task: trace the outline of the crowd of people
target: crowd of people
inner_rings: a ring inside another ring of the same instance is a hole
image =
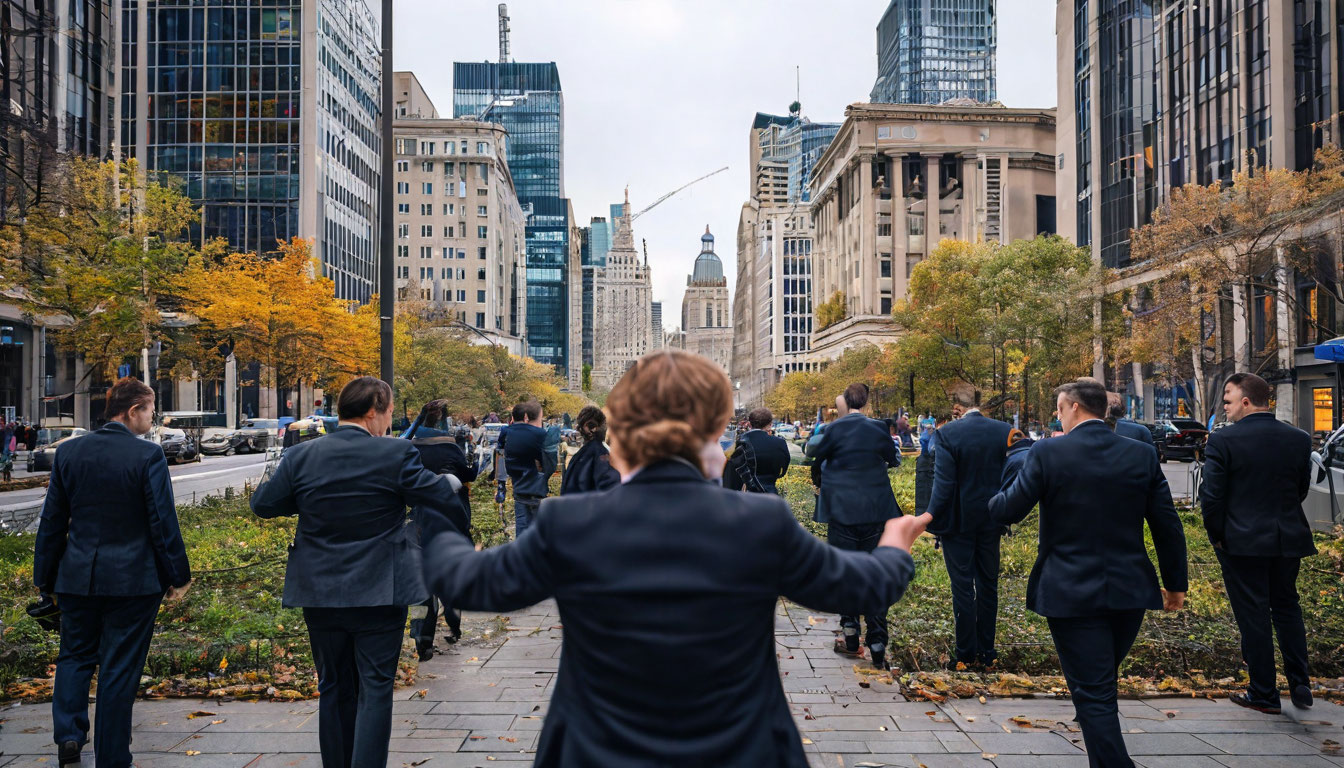
[[[816,427],[804,446],[815,488],[815,520],[826,525],[826,543],[800,527],[776,484],[790,470],[789,444],[772,433],[772,413],[752,410],[728,457],[718,441],[733,414],[733,390],[720,368],[699,356],[669,349],[640,359],[611,391],[604,409],[585,407],[573,422],[582,445],[563,468],[558,427],[534,400],[516,405],[497,439],[493,481],[513,485],[515,540],[482,551],[472,538],[470,486],[482,478],[471,431],[451,418],[446,400],[428,402],[397,439],[386,439],[393,421],[392,389],[372,376],[353,380],[339,393],[338,426],[323,438],[293,446],[250,499],[258,517],[297,516],[285,579],[284,605],[303,610],[319,678],[319,745],[324,767],[386,765],[394,681],[408,618],[422,661],[431,657],[440,612],[454,642],[461,634],[459,610],[511,611],[554,597],[565,622],[564,652],[536,757],[537,766],[722,765],[798,767],[807,764],[772,655],[777,597],[841,616],[835,651],[885,668],[892,658],[886,616],[915,574],[911,545],[928,530],[941,552],[951,582],[955,640],[950,669],[995,670],[1000,536],[1040,506],[1040,539],[1026,606],[1047,619],[1093,766],[1130,766],[1118,718],[1116,676],[1148,609],[1180,610],[1187,590],[1185,537],[1154,448],[1126,426],[1100,381],[1067,382],[1056,391],[1061,436],[1039,441],[978,411],[973,392],[952,395],[952,419],[870,419],[868,386],[852,383],[835,400],[836,419]],[[78,764],[90,728],[88,692],[95,668],[100,677],[94,748],[98,766],[130,766],[130,711],[161,601],[181,599],[192,582],[162,451],[136,438],[153,423],[154,392],[128,378],[108,390],[109,424],[57,454],[36,543],[35,583],[63,612],[52,714],[60,765]],[[1232,701],[1265,712],[1280,712],[1272,634],[1277,633],[1294,706],[1311,706],[1304,630],[1295,584],[1300,558],[1315,551],[1302,509],[1309,473],[1310,438],[1269,413],[1269,386],[1252,374],[1236,374],[1225,383],[1223,405],[1233,425],[1210,436],[1200,501],[1239,628],[1250,682]],[[889,476],[918,430],[915,515],[903,514]],[[547,500],[551,476],[561,470],[560,497]],[[1145,544],[1145,525],[1158,557],[1155,569]]]

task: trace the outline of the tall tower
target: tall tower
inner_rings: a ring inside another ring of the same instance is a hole
[[[721,261],[715,252],[715,239],[707,225],[701,240],[701,250],[695,261],[692,274],[688,276],[687,287],[682,304],[682,330],[686,334],[685,349],[708,358],[721,366],[725,373],[729,372],[732,350],[732,319],[727,284]]]
[[[940,104],[953,99],[965,98],[984,103],[996,101],[996,0],[891,0],[877,27],[878,73],[870,98],[874,103]]]

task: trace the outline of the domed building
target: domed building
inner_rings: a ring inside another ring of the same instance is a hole
[[[682,327],[685,349],[711,359],[728,372],[732,349],[732,321],[728,288],[721,261],[714,251],[715,240],[707,225],[701,240],[701,251],[695,261],[692,274],[688,276],[687,288],[682,303]]]

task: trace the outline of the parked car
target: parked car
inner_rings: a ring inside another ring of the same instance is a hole
[[[202,440],[200,447],[202,452],[207,455],[231,455],[238,453],[264,452],[276,444],[280,433],[279,421],[275,419],[248,419],[240,427],[232,432],[217,434]]]
[[[72,434],[40,447],[30,452],[28,463],[28,471],[51,471],[53,466],[57,449],[63,444],[87,434],[87,430],[78,429],[75,434]]]
[[[43,449],[67,438],[85,435],[89,430],[77,427],[50,427],[37,429],[37,442],[28,453],[27,464],[27,471],[51,471],[51,456],[45,456],[39,460],[38,453]]]
[[[791,424],[786,423],[779,426],[775,429],[775,436],[788,440],[794,440],[798,438],[798,428]]]
[[[1161,420],[1155,423],[1154,440],[1160,460],[1174,459],[1182,461],[1203,461],[1204,447],[1208,434],[1206,427],[1196,420],[1179,419]]]
[[[158,430],[158,442],[163,451],[166,458],[170,463],[181,463],[199,460],[200,454],[199,450],[195,443],[183,430],[167,427],[163,427]]]

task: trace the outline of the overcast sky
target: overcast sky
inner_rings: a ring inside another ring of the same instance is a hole
[[[634,212],[679,186],[725,165],[729,170],[689,188],[636,220],[634,237],[647,240],[655,301],[663,301],[665,329],[680,325],[680,302],[707,223],[711,229],[732,290],[735,285],[737,219],[749,194],[748,131],[756,111],[785,114],[795,95],[795,67],[801,67],[801,100],[804,115],[815,121],[842,121],[846,104],[867,100],[876,74],[876,26],[888,0],[511,0],[512,60],[557,62],[565,100],[565,187],[580,225],[608,213],[608,204],[619,202],[628,184]],[[442,115],[452,116],[452,62],[498,60],[497,3],[480,0],[395,0],[395,69],[414,71]],[[1054,0],[998,0],[998,91],[1001,102],[1010,107],[1055,107]]]

